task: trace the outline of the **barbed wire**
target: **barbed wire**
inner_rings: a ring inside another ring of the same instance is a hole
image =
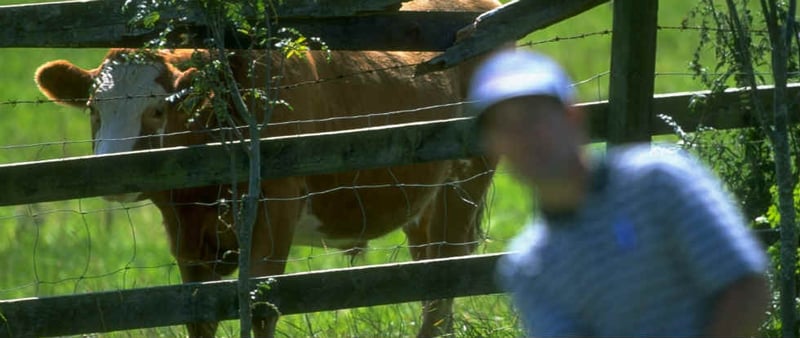
[[[659,30],[676,30],[683,31],[687,30],[698,31],[729,32],[735,32],[735,29],[729,29],[713,27],[683,24],[679,25],[658,25],[657,28]],[[765,34],[769,32],[764,29],[750,29],[751,33]]]
[[[364,119],[370,121],[374,119],[387,118],[398,115],[414,113],[420,113],[445,108],[458,108],[474,103],[473,101],[458,101],[413,108],[382,112],[375,112],[351,115],[346,115],[318,118],[310,118],[267,123],[271,126],[278,126],[297,125],[332,122],[348,121]],[[146,139],[154,137],[170,137],[201,134],[229,132],[249,128],[246,126],[235,126],[173,132],[156,135],[152,135],[116,138],[51,141],[27,144],[0,145],[0,150],[16,150],[20,149],[85,144],[100,141],[121,141]],[[573,83],[573,87],[581,86],[611,75],[609,71],[604,71]],[[692,72],[656,72],[654,76],[698,76]],[[28,101],[17,100],[11,101],[17,104],[25,103],[40,104],[44,102],[55,102],[37,99]],[[789,72],[789,77],[800,77],[800,71]],[[125,100],[131,98],[129,97],[106,98],[105,100]],[[772,74],[767,72],[756,72],[756,75],[765,76]],[[705,73],[711,76],[720,76],[724,73]],[[601,100],[599,91],[596,100]],[[428,120],[435,120],[437,117],[429,117]],[[258,128],[264,128],[265,124],[260,124]],[[147,95],[144,97],[153,97],[153,95]],[[382,122],[377,125],[386,125]],[[165,97],[170,95],[161,95]]]
[[[35,210],[26,206],[27,213],[7,216],[0,215],[0,221],[35,219],[51,215],[71,215],[80,217],[78,224],[86,234],[86,262],[73,277],[49,279],[39,275],[40,267],[38,261],[40,253],[40,227],[36,226],[36,240],[32,248],[33,252],[34,276],[31,283],[20,285],[0,285],[0,293],[10,293],[29,288],[37,289],[43,285],[54,285],[66,283],[76,283],[72,292],[78,292],[78,287],[81,281],[107,278],[120,275],[125,276],[129,271],[160,269],[174,270],[178,265],[174,258],[162,264],[140,265],[135,261],[138,256],[135,223],[131,216],[131,211],[145,212],[139,209],[152,209],[155,205],[149,201],[130,204],[112,204],[104,208],[85,208],[79,200],[77,209],[62,208]],[[91,235],[95,228],[86,216],[105,213],[124,213],[127,218],[127,225],[133,235],[133,246],[127,261],[124,265],[102,272],[89,269],[95,258]],[[304,263],[323,258],[352,254],[354,249],[360,252],[388,252],[395,260],[402,250],[415,249],[445,245],[465,245],[474,246],[486,244],[489,240],[502,242],[507,239],[480,237],[477,240],[465,243],[453,243],[439,242],[416,245],[409,244],[407,239],[395,245],[358,247],[351,249],[336,249],[329,247],[323,247],[324,252],[305,255],[301,257],[288,257],[283,263]],[[486,175],[496,174],[490,170],[461,180],[434,184],[419,184],[401,183],[341,186],[290,198],[261,198],[262,202],[306,199],[315,196],[345,190],[397,188],[426,188],[450,185],[455,186]],[[460,101],[386,112],[375,112],[349,116],[342,116],[281,122],[271,124],[282,125],[383,118],[399,114],[418,113],[434,109],[458,107],[471,103],[466,101]],[[276,86],[272,89],[289,89],[335,81],[339,81],[363,75],[400,70],[413,70],[422,63],[403,64],[338,75],[333,77]],[[608,36],[612,34],[610,29],[562,37],[558,36],[543,40],[525,42],[519,45],[524,47],[594,37]],[[24,145],[10,145],[0,146],[0,150],[16,150],[25,148],[58,146],[90,143],[95,141],[87,139],[52,142],[46,142]],[[0,106],[39,105],[53,103],[58,101],[38,98],[30,100],[14,100],[0,101]],[[185,131],[165,134],[162,136],[177,136],[195,133],[222,132],[245,127],[226,127],[200,131]],[[582,86],[607,76],[609,72],[605,71],[576,82],[572,86]],[[659,26],[658,30],[700,30],[704,27],[676,26]],[[170,97],[166,94],[160,96],[152,95],[130,96],[110,98],[104,100],[126,100],[138,98]],[[656,76],[695,76],[696,74],[688,72],[660,72]],[[205,262],[196,262],[196,264],[226,264],[220,260]],[[227,202],[223,200],[211,204],[191,203],[195,205],[216,205]],[[124,140],[146,138],[151,136],[129,138],[109,139],[107,140]],[[73,102],[87,102],[89,99],[77,99]],[[413,78],[413,71],[407,77]]]
[[[609,29],[599,31],[567,36],[557,36],[550,38],[542,40],[530,41],[517,44],[517,47],[530,47],[543,44],[553,43],[572,40],[582,39],[591,37],[600,36],[611,35],[612,31]]]
[[[610,28],[601,30],[565,36],[556,36],[546,39],[524,42],[516,44],[519,47],[530,47],[543,44],[554,43],[600,36],[608,36],[613,35],[613,30]],[[667,31],[671,30],[684,31],[702,31],[725,32],[733,32],[733,29],[727,29],[681,24],[683,25],[657,25],[657,30]],[[752,33],[757,33],[762,34],[769,33],[765,30],[751,30]]]
[[[385,67],[369,69],[362,71],[338,75],[328,78],[324,78],[307,81],[303,81],[273,87],[269,89],[288,89],[334,81],[343,80],[353,77],[383,72],[405,69],[414,69],[426,62],[418,62],[420,63],[401,64]],[[533,41],[520,44],[517,46],[530,46],[549,43],[554,43],[569,40],[582,39],[595,36],[612,35],[611,29],[600,30],[600,31],[584,33],[561,37],[557,36],[545,40]],[[88,98],[81,98],[61,100],[56,100],[39,98],[30,100],[10,100],[0,101],[0,105],[7,105],[14,106],[22,104],[39,104],[65,102],[82,103],[86,102],[90,99]],[[115,97],[95,99],[99,101],[144,98],[157,98],[161,97],[166,98],[173,94],[149,94],[147,95],[130,95],[123,97]],[[698,29],[702,27],[680,26],[659,26],[658,29],[677,29],[681,30]],[[413,77],[413,73],[408,76]]]
[[[262,129],[267,126],[276,126],[297,125],[365,119],[369,121],[368,126],[372,126],[371,120],[379,118],[385,118],[412,113],[418,113],[445,108],[451,108],[463,106],[472,103],[471,101],[460,101],[448,103],[436,104],[427,106],[383,112],[368,113],[352,115],[347,115],[319,118],[311,118],[259,124],[258,127]],[[156,135],[149,135],[118,138],[108,138],[76,140],[52,141],[27,144],[6,145],[0,146],[0,150],[16,150],[20,149],[83,144],[99,141],[123,141],[149,139],[155,137],[172,137],[179,136],[215,133],[220,133],[246,129],[249,126],[243,125],[242,126],[222,127],[174,132],[165,133]],[[437,120],[436,115],[422,119],[425,120]],[[384,123],[377,123],[377,125],[387,125]]]
[[[340,74],[332,77],[281,85],[270,88],[274,90],[289,89],[310,85],[342,80],[354,77],[390,71],[406,69],[412,70],[426,62],[417,62],[419,63],[399,64],[385,67],[369,69],[361,71],[344,74]],[[601,36],[612,35],[613,33],[612,29],[609,28],[596,31],[565,36],[556,36],[546,39],[519,43],[517,47],[527,47],[544,44]],[[0,105],[7,105],[14,106],[24,104],[32,104],[36,105],[48,103],[67,102],[73,102],[80,103],[87,102],[89,98],[82,98],[63,100],[55,100],[39,98],[28,100],[10,100],[0,101]],[[689,30],[700,31],[700,30],[733,32],[731,29],[726,29],[682,24],[680,25],[658,25],[657,30],[673,30],[684,31]],[[151,94],[146,95],[130,95],[123,97],[114,97],[99,99],[95,100],[117,100],[143,98],[156,98],[160,97],[167,98],[173,94],[163,94],[159,95]],[[767,30],[751,30],[751,32],[758,33],[767,33]],[[414,77],[414,73],[410,73],[407,77]]]

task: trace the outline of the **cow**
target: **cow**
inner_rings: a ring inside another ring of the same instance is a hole
[[[484,200],[497,159],[480,157],[339,173],[265,180],[261,184],[252,242],[250,276],[269,276],[283,273],[291,244],[310,245],[353,249],[400,227],[406,233],[413,260],[469,255],[475,248]],[[462,106],[449,104],[464,101],[468,77],[476,61],[453,69],[416,77],[412,66],[436,56],[432,52],[333,51],[330,56],[318,51],[305,52],[304,57],[287,59],[278,53],[240,51],[227,58],[242,92],[258,92],[271,79],[279,99],[288,104],[275,106],[261,137],[306,134],[457,117],[462,116]],[[230,125],[244,125],[244,118],[231,109],[231,115],[221,115],[210,91],[203,100],[186,103],[200,71],[196,64],[212,59],[207,50],[143,51],[112,48],[97,69],[83,69],[63,60],[48,62],[37,69],[34,80],[45,95],[60,104],[89,110],[94,154],[105,154],[156,148],[204,144],[229,140],[237,132],[246,137],[247,128],[231,132]],[[236,271],[239,246],[230,203],[247,190],[245,185],[223,185],[105,196],[108,200],[124,202],[148,199],[159,209],[183,282],[215,281]],[[452,298],[424,302],[419,336],[432,336],[452,332]],[[418,0],[403,4],[402,10],[462,10],[485,12],[499,5],[493,0]],[[217,322],[187,324],[190,337],[214,336]],[[256,336],[273,336],[276,319],[254,319]],[[263,100],[247,99],[248,109],[262,120]]]

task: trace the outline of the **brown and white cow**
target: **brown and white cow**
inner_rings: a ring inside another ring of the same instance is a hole
[[[253,235],[251,260],[253,276],[282,274],[291,244],[323,245],[348,249],[401,227],[407,235],[413,259],[422,259],[465,255],[473,251],[479,225],[481,208],[496,160],[474,158],[325,175],[266,180],[261,185],[261,200]],[[396,67],[416,64],[435,56],[430,53],[406,52],[333,52],[331,61],[327,61],[322,53],[310,52],[303,58],[285,59],[276,52],[269,61],[264,54],[239,53],[229,59],[241,88],[253,88],[252,84],[266,84],[266,74],[281,74],[279,96],[293,107],[276,106],[264,135],[275,136],[340,130],[461,116],[461,107],[451,106],[365,118],[330,119],[336,117],[408,110],[464,101],[470,65],[453,70],[414,77],[414,67]],[[153,52],[132,60],[133,50],[115,49],[110,51],[98,69],[84,70],[64,60],[49,62],[36,70],[36,82],[44,94],[62,104],[90,110],[95,154],[104,154],[151,148],[198,144],[219,141],[219,132],[215,128],[228,126],[230,121],[222,121],[207,104],[191,111],[175,99],[177,93],[191,85],[197,69],[183,67],[193,51]],[[232,273],[236,268],[238,244],[228,203],[233,197],[229,185],[138,193],[108,198],[113,200],[126,201],[149,199],[159,208],[184,282],[211,281]],[[420,336],[431,336],[452,331],[452,300],[425,302]],[[450,9],[485,11],[498,6],[494,0],[418,0],[404,5],[403,10]],[[213,336],[217,323],[188,324],[189,336]],[[273,335],[275,321],[255,322],[257,335]],[[255,78],[247,78],[248,64],[254,56],[256,60]],[[261,111],[263,107],[251,104],[250,111]]]

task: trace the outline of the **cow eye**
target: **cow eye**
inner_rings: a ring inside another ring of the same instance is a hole
[[[164,113],[164,109],[162,108],[157,108],[153,110],[153,117],[156,118],[161,118],[165,115]]]

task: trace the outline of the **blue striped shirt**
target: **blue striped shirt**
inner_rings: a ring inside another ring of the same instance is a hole
[[[579,210],[569,216],[536,218],[512,243],[510,249],[515,252],[499,263],[500,281],[510,293],[528,333],[534,336],[700,336],[709,323],[716,295],[734,281],[749,274],[763,274],[767,268],[766,254],[744,225],[740,214],[717,180],[707,170],[685,155],[644,147],[612,149],[599,164],[593,179],[597,187],[591,191]]]

